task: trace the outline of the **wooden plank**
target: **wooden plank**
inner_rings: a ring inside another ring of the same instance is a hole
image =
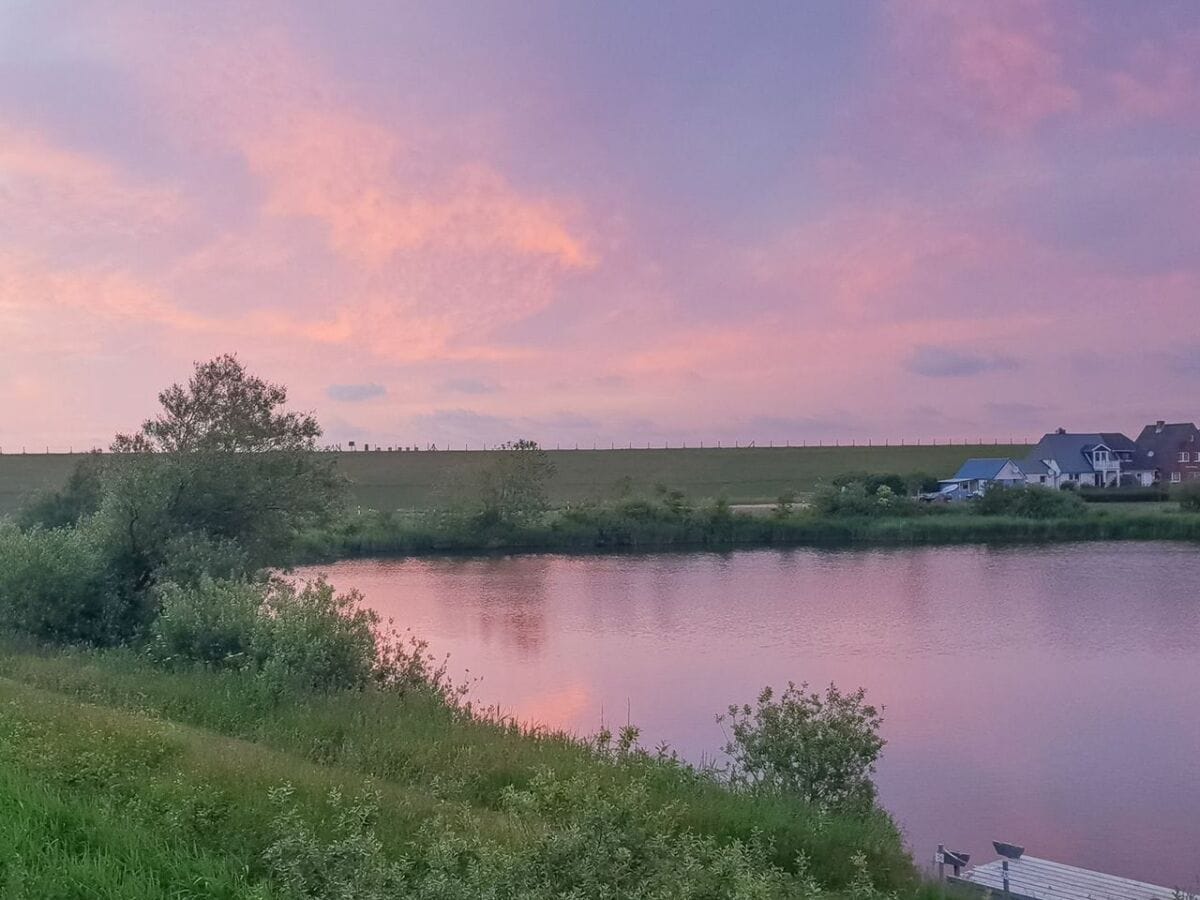
[[[1016,900],[1173,900],[1177,895],[1169,888],[1028,856],[1009,861],[1009,895]],[[1003,878],[1002,861],[998,860],[966,870],[961,878],[951,878],[954,882],[987,889],[996,893],[1003,893]]]

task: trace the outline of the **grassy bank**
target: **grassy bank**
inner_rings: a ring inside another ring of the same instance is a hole
[[[534,527],[478,527],[457,517],[363,513],[350,516],[333,527],[301,535],[299,555],[306,562],[350,557],[508,551],[574,552],[767,546],[916,545],[994,542],[1059,542],[1101,540],[1200,540],[1200,515],[1165,508],[1165,504],[1138,504],[1091,507],[1081,514],[1068,517],[1040,519],[1001,515],[978,515],[968,508],[931,508],[909,516],[825,516],[804,509],[784,515],[753,515],[736,512],[720,504],[677,510],[639,502],[635,504],[607,504],[570,508],[551,513],[544,524]]]
[[[855,470],[907,474],[920,471],[945,476],[956,471],[966,458],[976,456],[1024,456],[1028,448],[1022,445],[944,445],[892,447],[791,447],[583,450],[546,450],[556,472],[547,486],[549,499],[556,505],[614,498],[622,493],[649,494],[657,484],[667,484],[697,498],[726,497],[732,503],[770,502],[786,491],[808,492],[840,473]],[[442,506],[455,492],[498,458],[497,452],[461,451],[334,453],[339,471],[349,480],[353,503],[372,510],[427,509]],[[20,454],[0,453],[0,515],[14,512],[34,493],[63,486],[83,454]]]
[[[598,749],[565,736],[530,732],[509,723],[460,715],[427,696],[368,691],[278,694],[247,672],[198,670],[165,672],[131,651],[51,651],[9,641],[0,646],[0,887],[4,897],[299,897],[278,860],[281,846],[301,860],[353,858],[360,874],[383,865],[438,868],[437,854],[458,854],[450,868],[491,865],[499,878],[516,877],[505,862],[550,864],[562,846],[560,828],[589,840],[628,841],[640,853],[659,840],[658,853],[730,854],[729,871],[745,863],[779,882],[769,890],[731,894],[714,882],[712,891],[662,896],[849,896],[867,871],[877,887],[907,897],[933,894],[920,886],[893,824],[882,813],[863,817],[818,812],[788,800],[733,792],[685,767],[642,754]],[[370,841],[341,846],[347,828],[329,799],[331,790],[346,798],[370,796]],[[808,878],[795,877],[800,853],[808,860]],[[475,896],[432,890],[411,896]],[[586,855],[559,864],[586,867]],[[276,788],[292,786],[283,804]],[[547,795],[567,803],[561,809],[547,802]],[[498,882],[496,897],[511,897]],[[635,834],[649,822],[654,833]]]

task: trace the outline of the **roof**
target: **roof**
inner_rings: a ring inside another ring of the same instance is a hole
[[[969,458],[962,465],[952,480],[958,481],[971,480],[987,480],[994,479],[1006,465],[1013,461],[1008,458]]]
[[[1027,465],[1032,467],[1044,460],[1055,460],[1063,474],[1091,474],[1095,471],[1084,453],[1101,444],[1115,451],[1124,451],[1136,454],[1137,445],[1126,436],[1120,433],[1049,433],[1044,436],[1021,464],[1023,471]]]
[[[1027,856],[1009,862],[1009,890],[1013,900],[1173,900],[1177,895],[1172,889]],[[998,892],[1003,889],[1002,860],[998,860],[966,870],[958,881],[993,889]]]
[[[1123,433],[1099,433],[1100,441],[1114,451],[1135,453],[1137,449],[1136,443]]]
[[[1200,443],[1200,433],[1194,423],[1164,423],[1160,432],[1157,425],[1146,425],[1135,441],[1139,451],[1138,457],[1146,468],[1154,468],[1164,464],[1169,466],[1173,463],[1176,452],[1182,447],[1192,448],[1196,443]]]
[[[1016,464],[1023,474],[1030,475],[1047,475],[1052,473],[1050,469],[1043,461],[1036,459],[1029,458],[1017,461]]]

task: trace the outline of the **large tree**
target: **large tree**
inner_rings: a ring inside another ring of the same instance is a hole
[[[161,415],[145,421],[137,433],[117,435],[111,447],[115,452],[179,452],[202,451],[229,452],[312,451],[322,431],[312,414],[283,411],[287,398],[287,387],[267,382],[249,373],[236,355],[226,354],[204,363],[198,363],[187,385],[174,384],[157,395],[162,407]]]
[[[225,355],[197,365],[187,385],[174,384],[159,395],[163,410],[132,435],[118,435],[112,449],[128,455],[110,466],[99,514],[115,544],[114,566],[131,592],[141,593],[162,579],[185,580],[204,572],[223,575],[288,564],[297,533],[328,518],[341,499],[341,481],[335,473],[333,457],[315,450],[320,428],[312,414],[286,411],[287,389],[252,375],[234,355]]]

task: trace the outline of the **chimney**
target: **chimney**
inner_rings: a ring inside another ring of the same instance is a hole
[[[1060,427],[1056,429],[1056,434],[1060,435],[1064,435],[1067,433],[1065,428],[1061,427]]]
[[[1155,433],[1160,435],[1163,431],[1165,426],[1165,420],[1157,420],[1155,427]]]

